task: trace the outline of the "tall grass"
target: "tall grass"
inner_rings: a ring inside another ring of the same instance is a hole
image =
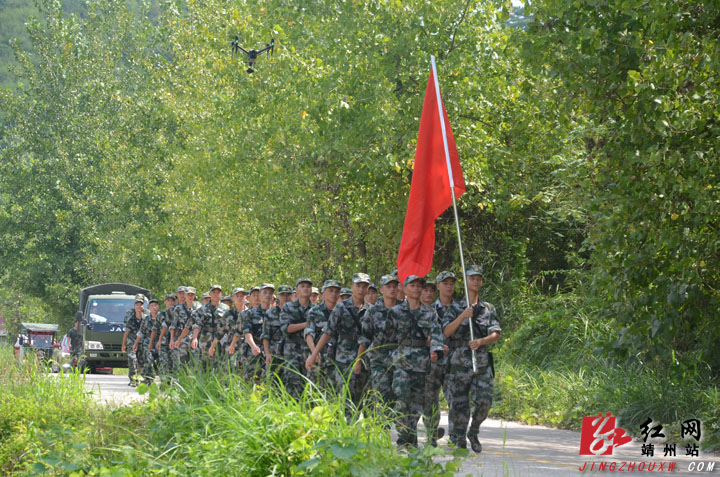
[[[444,451],[430,448],[398,453],[391,441],[389,427],[382,414],[374,414],[371,410],[355,411],[347,420],[343,398],[311,388],[298,401],[289,396],[281,386],[245,383],[239,376],[191,372],[180,375],[173,387],[141,386],[140,391],[149,393],[148,401],[111,409],[98,403],[84,390],[82,374],[53,376],[32,365],[17,366],[5,349],[0,354],[0,470],[5,473],[63,475],[72,472],[76,475],[302,475],[451,475],[459,466],[459,455],[441,464],[433,459]]]

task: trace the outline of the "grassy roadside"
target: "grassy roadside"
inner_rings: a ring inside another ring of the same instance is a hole
[[[149,400],[114,409],[98,404],[85,392],[80,374],[61,376],[48,375],[30,365],[16,366],[9,350],[0,348],[0,473],[26,475],[315,475],[453,475],[466,451],[457,451],[457,455],[441,464],[432,458],[445,452],[441,449],[422,449],[398,454],[391,441],[386,421],[379,416],[370,415],[346,421],[342,400],[311,391],[298,403],[281,390],[268,391],[265,387],[249,385],[235,376],[182,375],[177,385],[162,392],[156,384],[147,389]]]
[[[617,334],[609,324],[596,321],[575,296],[566,294],[534,303],[535,312],[527,308],[511,333],[505,333],[502,344],[496,348],[496,400],[491,411],[491,416],[533,424],[579,430],[583,417],[609,412],[618,417],[618,424],[634,436],[640,436],[640,426],[648,417],[661,424],[675,442],[680,443],[680,422],[690,418],[700,419],[703,427],[702,449],[720,450],[720,384],[708,372],[676,362],[664,368],[657,363],[643,363],[638,359],[628,364],[615,364],[594,350]]]

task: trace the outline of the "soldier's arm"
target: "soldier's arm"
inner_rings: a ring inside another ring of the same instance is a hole
[[[259,353],[259,348],[257,344],[255,342],[254,338],[252,334],[248,332],[244,335],[246,343],[247,342],[248,343],[252,350],[254,355],[260,354]]]
[[[150,336],[150,341],[149,343],[148,350],[152,351],[152,345],[156,337],[156,331],[153,329]]]
[[[331,340],[331,336],[324,332],[323,334],[314,350],[312,351],[311,355],[307,358],[305,366],[308,370],[313,368],[319,354],[327,343]]]
[[[269,338],[263,338],[262,341],[265,354],[266,363],[269,365],[270,364],[272,360],[272,356],[270,352],[269,342]]]
[[[126,352],[126,344],[129,332],[129,330],[126,325],[126,328],[123,336],[121,350],[122,348],[122,352]]]
[[[455,333],[465,319],[472,317],[473,311],[472,307],[467,308],[453,319],[447,319],[450,314],[453,307],[450,307],[446,312],[444,316],[444,322],[446,323],[443,329],[444,336],[449,338]]]
[[[159,335],[156,347],[159,351],[160,350],[162,341],[163,341],[164,337],[166,334],[168,328],[167,327],[164,323],[163,325]]]

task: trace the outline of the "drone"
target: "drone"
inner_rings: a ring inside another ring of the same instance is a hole
[[[274,47],[274,38],[271,39],[270,43],[266,43],[265,47],[259,50],[253,49],[247,50],[240,46],[237,34],[234,39],[231,43],[233,57],[241,51],[247,55],[248,59],[248,68],[246,71],[250,74],[254,72],[253,67],[259,55],[266,52],[267,58],[273,53]]]

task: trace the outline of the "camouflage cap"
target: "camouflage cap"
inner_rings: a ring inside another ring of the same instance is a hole
[[[449,271],[445,270],[447,271],[442,271],[437,275],[436,279],[437,283],[439,283],[447,279],[451,279],[456,280],[456,276],[455,275],[452,271]]]
[[[378,288],[376,284],[374,283],[370,283],[368,287],[369,289],[371,288],[377,291],[378,291]]]
[[[136,294],[134,298],[134,301],[137,302],[143,302],[143,304],[145,300],[145,296],[142,294]]]
[[[364,273],[354,273],[352,279],[352,283],[365,283],[370,284],[370,278],[368,274]]]
[[[352,295],[352,291],[348,288],[341,288],[340,293],[341,296],[346,295]]]
[[[176,293],[185,293],[186,291],[186,287],[184,286],[179,286],[176,291]]]
[[[176,295],[174,293],[170,293],[170,294],[165,295],[164,300],[165,301],[169,299],[177,300],[176,299]]]
[[[292,294],[292,289],[290,286],[286,285],[282,285],[278,287],[277,292],[279,294]]]
[[[274,284],[267,283],[263,283],[259,288],[260,292],[261,291],[268,288],[275,290],[275,288]]]
[[[383,286],[394,281],[398,283],[399,285],[399,280],[397,276],[392,274],[386,274],[388,275],[383,275],[380,280],[380,285]]]
[[[222,296],[220,301],[232,301],[230,296]]]
[[[211,291],[215,289],[220,289],[218,290],[222,291],[222,287],[220,285],[216,284],[210,287],[209,291]]]
[[[407,286],[410,283],[420,280],[422,285],[423,284],[425,283],[425,279],[416,275],[409,275],[405,280],[403,283],[403,286]]]
[[[309,283],[312,287],[312,280],[308,278],[298,278],[296,281],[296,287],[301,283],[305,283],[303,282]]]
[[[435,288],[436,283],[435,279],[431,278],[425,278],[423,286],[425,287],[428,286]]]
[[[151,298],[148,303],[149,304],[154,302],[155,303],[159,304],[159,301],[155,298]]]
[[[209,298],[209,292],[206,292],[202,294],[202,299]]]
[[[246,290],[244,288],[240,287],[233,288],[232,295],[239,293],[247,294]]]
[[[311,290],[311,294],[319,294],[320,292],[318,288],[316,287],[312,287]]]
[[[189,286],[187,287],[185,287],[185,292],[191,294],[196,294],[196,291],[195,287]]]
[[[338,280],[331,279],[327,279],[323,284],[321,291],[324,292],[327,288],[332,287],[339,288],[337,289],[342,289],[341,284]]]
[[[260,289],[260,287],[258,286],[254,286],[252,287],[251,287],[248,293],[249,294],[255,291],[259,291]]]
[[[482,276],[483,274],[483,267],[480,265],[471,265],[467,267],[466,268],[466,274],[467,276],[478,275]]]

